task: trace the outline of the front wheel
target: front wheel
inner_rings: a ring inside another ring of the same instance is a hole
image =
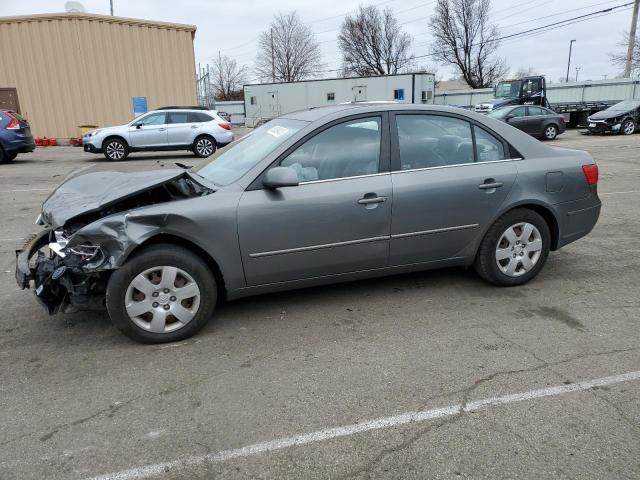
[[[636,125],[634,121],[630,119],[628,120],[627,120],[621,125],[620,132],[625,135],[630,135],[634,133],[636,129]]]
[[[475,267],[480,276],[491,283],[501,286],[514,286],[524,284],[531,280],[540,272],[548,256],[551,237],[549,228],[544,218],[534,211],[527,209],[515,209],[500,217],[489,229],[482,241],[476,258]]]
[[[214,139],[210,137],[205,135],[197,138],[194,142],[193,147],[193,151],[195,155],[201,158],[207,158],[215,152],[216,148],[216,143]]]
[[[107,287],[106,301],[108,312],[114,325],[127,336],[142,343],[160,343],[182,340],[195,334],[206,324],[213,314],[217,299],[217,291],[215,279],[211,271],[199,257],[179,246],[167,244],[158,244],[146,248],[137,254],[122,267],[112,274]]]
[[[554,140],[557,136],[558,132],[558,128],[554,125],[549,125],[545,128],[544,132],[544,136],[543,136],[545,140]]]
[[[103,149],[104,155],[107,160],[114,161],[119,161],[123,160],[128,156],[129,152],[128,146],[125,142],[121,140],[116,138],[112,138],[105,141],[103,145]]]

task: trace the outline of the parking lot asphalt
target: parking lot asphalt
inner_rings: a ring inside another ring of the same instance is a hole
[[[503,289],[484,284],[473,272],[455,268],[255,297],[222,305],[214,319],[195,337],[182,343],[148,346],[133,343],[112,327],[106,314],[84,313],[48,317],[29,291],[19,291],[14,279],[14,249],[37,228],[33,223],[46,196],[72,170],[105,160],[71,147],[45,147],[0,167],[0,479],[156,478],[179,479],[245,478],[444,478],[612,478],[640,478],[640,136],[589,137],[570,130],[551,144],[588,150],[599,163],[602,216],[592,234],[552,254],[539,277],[524,287]],[[126,163],[180,162],[194,164],[194,157],[187,154],[133,154]]]

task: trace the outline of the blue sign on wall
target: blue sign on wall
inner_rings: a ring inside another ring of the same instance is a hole
[[[147,97],[145,96],[138,96],[132,98],[134,117],[144,113],[148,112]]]

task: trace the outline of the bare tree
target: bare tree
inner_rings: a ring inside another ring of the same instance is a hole
[[[621,41],[617,45],[625,50],[620,53],[609,53],[609,57],[611,62],[614,66],[619,67],[623,71],[626,64],[627,49],[629,42],[629,32],[623,32]],[[640,74],[640,34],[637,33],[632,54],[631,65],[631,76],[634,77]]]
[[[256,60],[256,70],[258,77],[264,81],[287,82],[296,81],[311,77],[322,69],[320,47],[310,27],[303,24],[296,11],[285,15],[281,14],[276,15],[270,25],[269,29],[260,35],[259,50]]]
[[[430,19],[430,26],[435,40],[431,47],[431,55],[438,61],[445,65],[452,65],[458,68],[464,80],[473,88],[489,87],[504,76],[509,71],[502,58],[496,58],[494,54],[499,43],[499,33],[497,27],[489,22],[490,0],[437,0],[434,16]]]
[[[530,66],[526,68],[522,67],[519,67],[516,71],[514,75],[514,78],[520,78],[538,75],[533,67]]]
[[[246,66],[239,66],[235,59],[225,56],[219,56],[213,60],[213,68],[211,80],[214,90],[216,99],[221,101],[232,100],[241,100],[243,97],[243,85],[248,75],[248,70]]]
[[[354,75],[365,76],[372,75],[395,74],[411,60],[409,52],[412,41],[412,37],[401,29],[391,9],[386,9],[381,13],[375,6],[362,7],[352,16],[348,14],[342,24],[340,33],[338,37],[338,43],[343,59],[343,72],[345,76]]]

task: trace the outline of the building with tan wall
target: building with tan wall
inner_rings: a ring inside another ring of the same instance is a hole
[[[146,97],[149,110],[168,105],[195,105],[197,100],[195,62],[193,44],[196,26],[81,13],[66,13],[13,17],[0,17],[0,108],[16,109],[30,121],[34,136],[65,138],[78,136],[78,126],[87,124],[101,126],[121,124],[134,118],[132,102],[133,97]]]

